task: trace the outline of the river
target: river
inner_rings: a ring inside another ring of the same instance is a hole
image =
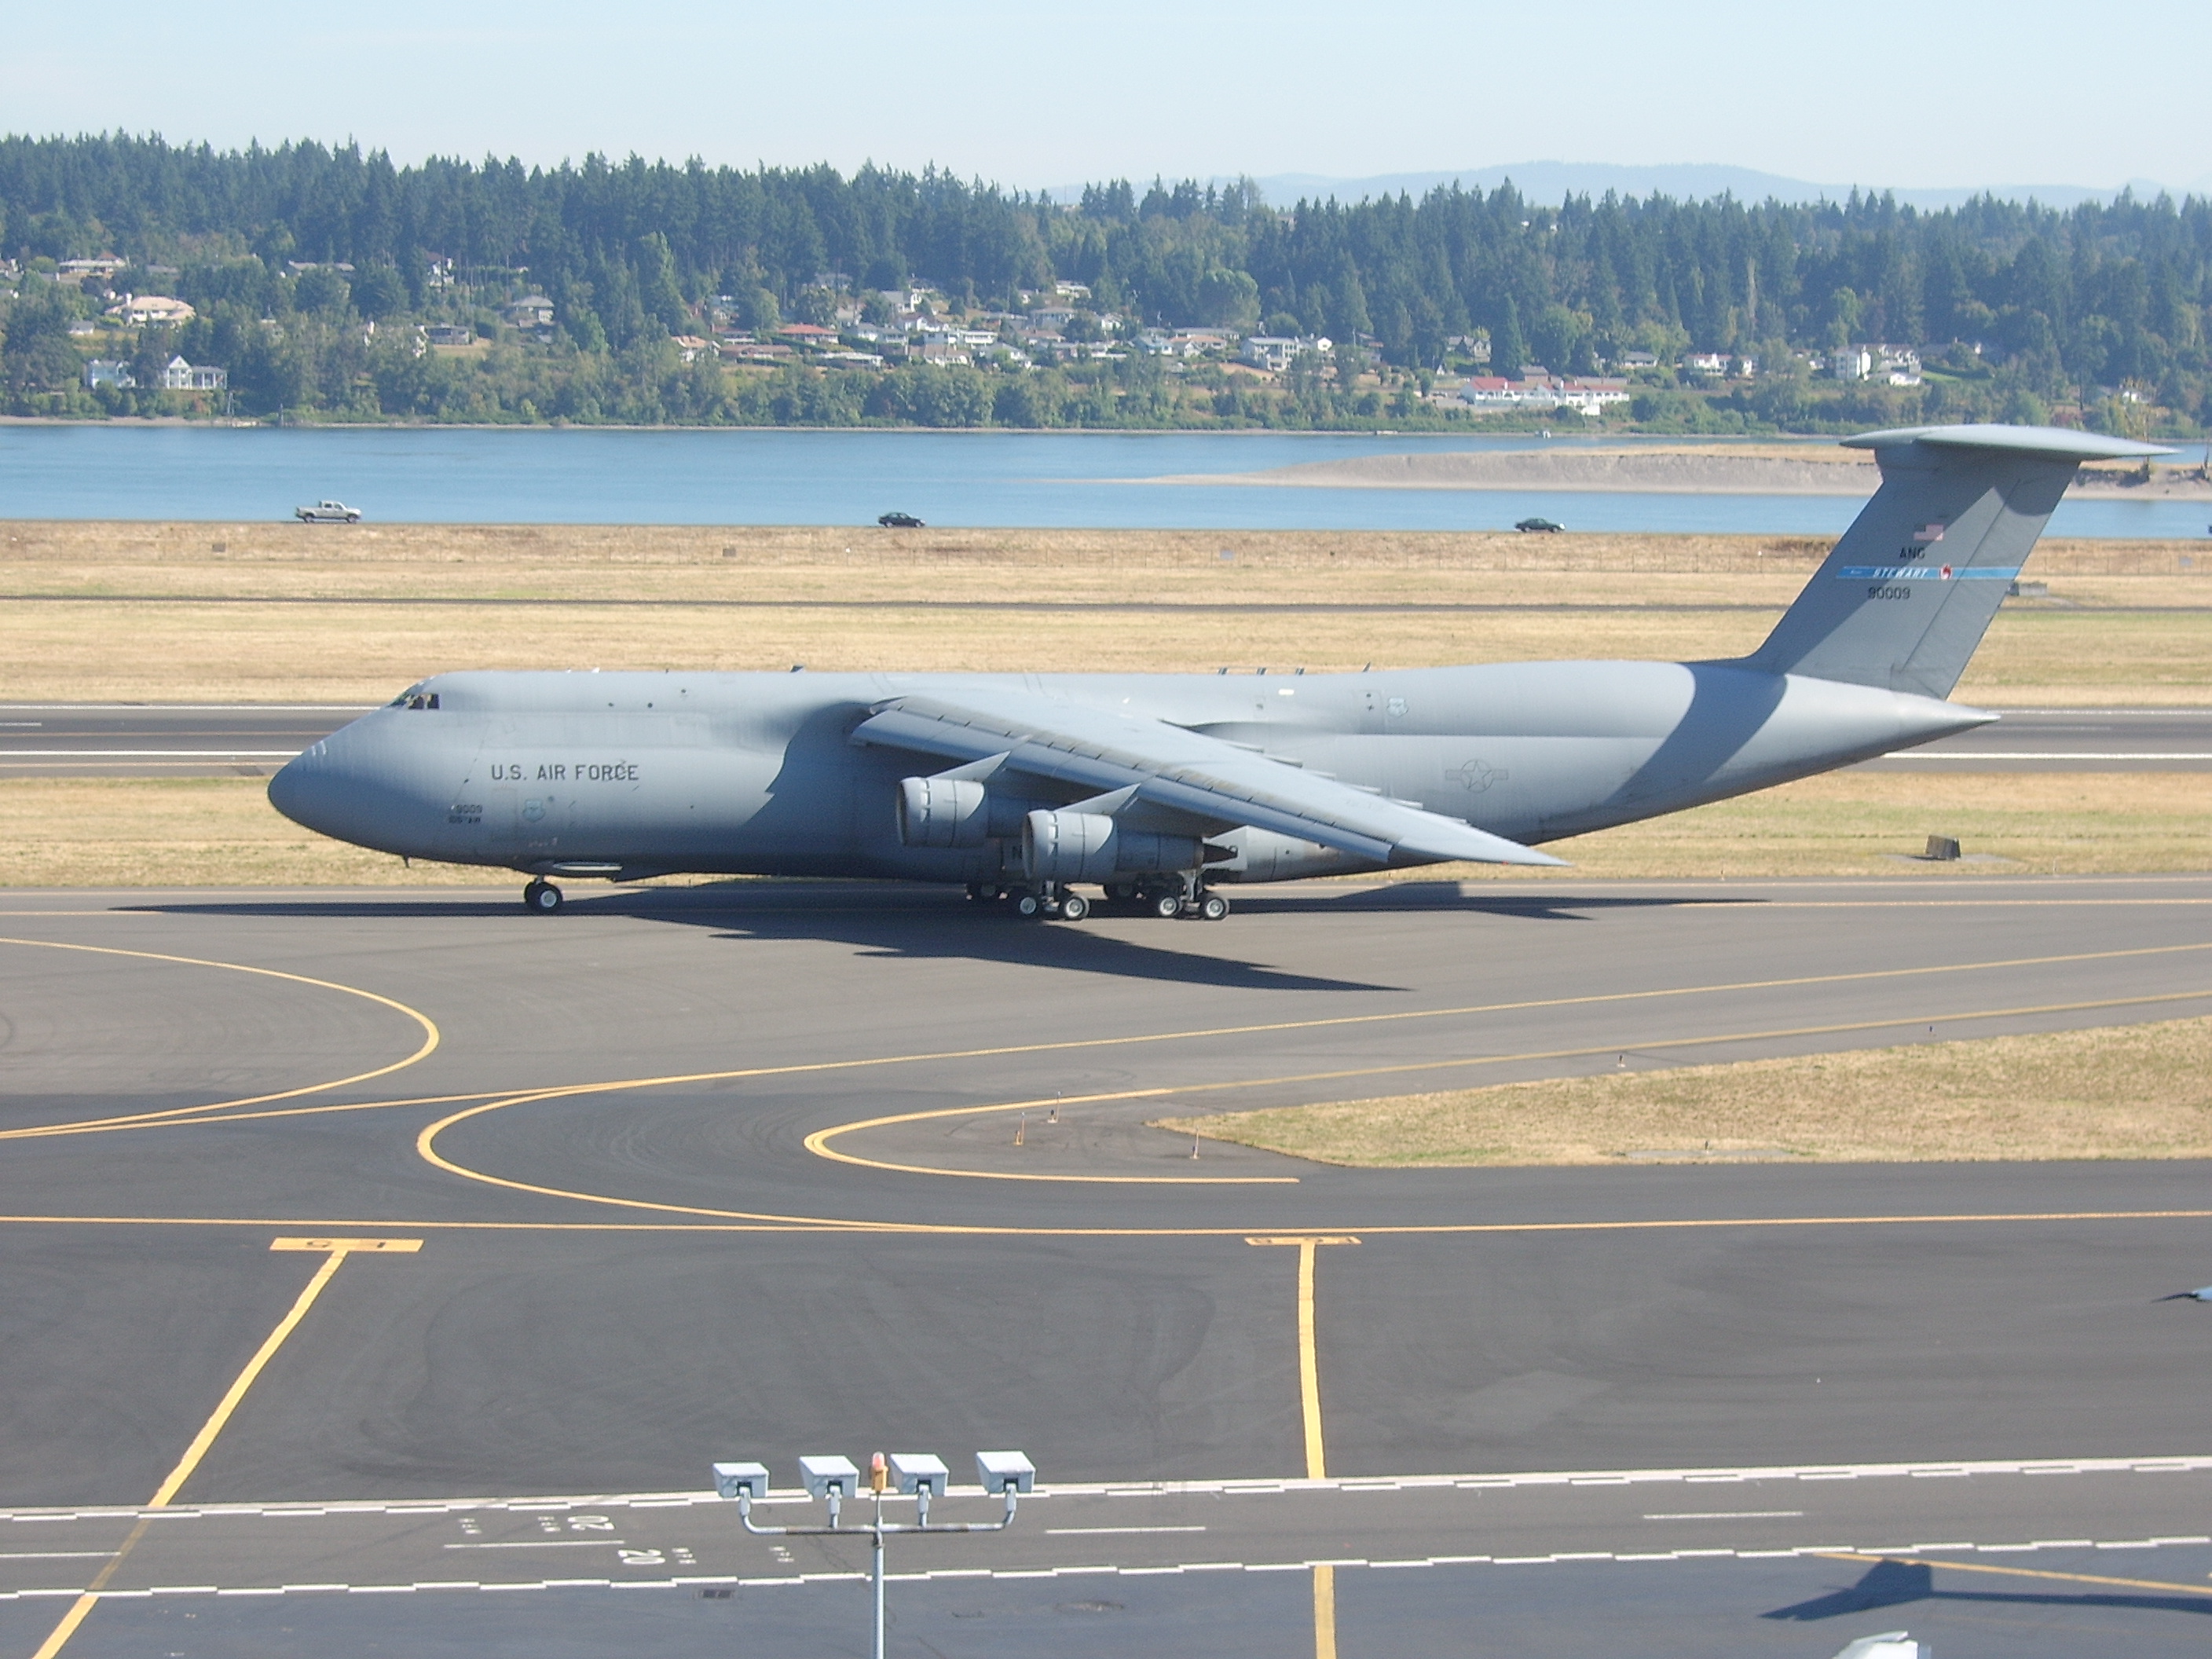
[[[374,521],[444,523],[865,524],[893,509],[943,526],[1242,529],[1498,529],[1537,514],[1580,530],[1830,535],[1848,524],[1859,504],[1850,497],[1391,489],[1156,483],[1163,477],[1246,473],[1301,462],[1420,450],[1541,447],[1541,438],[1284,434],[712,430],[606,428],[238,428],[190,426],[11,423],[0,426],[0,519],[240,521],[288,518],[295,505],[327,497],[349,501]],[[2055,535],[2109,538],[2205,537],[2212,503],[2099,500],[2063,502],[2050,527]]]

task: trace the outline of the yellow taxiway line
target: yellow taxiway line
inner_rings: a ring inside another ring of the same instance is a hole
[[[1952,1571],[2178,1593],[2212,1597],[2212,1585],[2148,1580],[1955,1561],[1938,1557],[1916,1556],[1910,1558],[1914,1562]],[[1906,1559],[1850,1553],[1820,1551],[1820,1558],[1871,1565]]]
[[[459,1164],[437,1150],[436,1139],[448,1127],[513,1104],[541,1102],[592,1091],[550,1091],[479,1103],[426,1125],[416,1137],[416,1153],[434,1166],[466,1180],[543,1196],[665,1213],[827,1228],[985,1236],[1116,1237],[1185,1236],[1194,1231],[1244,1231],[1227,1230],[1045,1228],[908,1223],[750,1212],[658,1202],[517,1181]],[[1640,1052],[1843,1034],[1896,1027],[2094,1011],[2212,999],[2212,988],[2156,995],[1970,1011],[1942,1015],[1706,1035],[1636,1044]],[[1459,1058],[1185,1085],[1172,1085],[1057,1099],[1064,1105],[1135,1098],[1157,1098],[1241,1089],[1589,1056],[1615,1051],[1615,1043],[1574,1048]],[[1036,1179],[1016,1173],[963,1171],[895,1164],[822,1150],[830,1138],[879,1122],[1032,1109],[1044,1103],[1028,1101],[984,1107],[951,1109],[835,1127],[807,1138],[808,1149],[841,1161],[899,1172],[1017,1180]],[[1158,1182],[1159,1177],[1056,1177],[1112,1183]],[[1393,1229],[1376,1227],[1363,1231],[1455,1231],[1458,1227]]]
[[[2136,958],[2212,950],[2209,942],[1663,988],[1632,991],[1115,1036],[658,1075],[510,1090],[488,1090],[414,1100],[337,1103],[296,1109],[302,1115],[484,1100],[497,1094],[507,1103],[600,1093],[1041,1054],[1075,1053],[1086,1050],[1680,998]],[[200,1121],[205,1115],[349,1086],[417,1062],[437,1047],[436,1028],[425,1015],[389,998],[342,984],[247,965],[38,940],[0,938],[0,943],[90,951],[213,967],[289,980],[382,1002],[420,1022],[428,1034],[424,1046],[406,1060],[368,1073],[273,1094],[155,1112],[0,1131],[0,1139],[24,1139]]]
[[[958,1108],[944,1108],[856,1121],[814,1132],[804,1139],[805,1150],[826,1159],[893,1172],[988,1180],[1151,1184],[1194,1182],[1197,1177],[1047,1174],[953,1169],[873,1159],[836,1150],[830,1143],[848,1135],[903,1123],[1110,1102],[1155,1098],[1485,1066],[1582,1058],[1620,1051],[1619,1041],[1576,1048],[1462,1057],[1270,1077],[1152,1087]],[[1715,1034],[1633,1043],[1638,1053],[1808,1036],[1839,1035],[1907,1025],[1934,1025],[1989,1019],[2212,999],[2212,988],[2149,996],[1961,1012],[1757,1031]],[[1216,1183],[1287,1182],[1296,1177],[1210,1177]]]
[[[1298,1249],[1297,1339],[1306,1479],[1327,1480],[1325,1446],[1322,1431],[1317,1353],[1315,1281],[1317,1247],[1357,1245],[1360,1239],[1348,1235],[1248,1236],[1246,1243],[1259,1247],[1291,1246]],[[1316,1659],[1337,1659],[1334,1565],[1321,1562],[1311,1568]]]
[[[416,1022],[424,1035],[415,1052],[388,1065],[336,1079],[246,1097],[116,1119],[87,1121],[70,1127],[78,1128],[179,1118],[321,1093],[373,1080],[417,1064],[437,1048],[441,1040],[439,1028],[426,1014],[398,1000],[371,991],[322,979],[258,966],[149,951],[1,936],[0,945],[13,945],[135,959],[222,970],[283,981],[366,1000],[398,1012]],[[47,1128],[0,1130],[0,1139],[26,1138],[52,1132]]]
[[[177,1462],[146,1504],[132,1530],[33,1655],[33,1659],[55,1659],[101,1599],[101,1595],[150,1525],[155,1512],[167,1508],[206,1455],[258,1377],[297,1328],[349,1255],[356,1253],[413,1253],[420,1250],[422,1240],[404,1238],[280,1237],[271,1242],[270,1249],[319,1251],[325,1257],[293,1304],[234,1379]]]

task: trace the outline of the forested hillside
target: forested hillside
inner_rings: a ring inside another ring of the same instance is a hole
[[[152,400],[93,397],[76,372],[107,293],[55,279],[73,258],[128,261],[101,279],[118,291],[174,295],[198,313],[181,328],[99,345],[225,365],[237,405],[359,418],[850,421],[1405,425],[1473,417],[1433,396],[1440,373],[1595,374],[1635,363],[1633,415],[1647,426],[1761,430],[1887,418],[2050,417],[2181,432],[2212,418],[2212,203],[2121,200],[2061,213],[1993,199],[1925,214],[1875,198],[1814,205],[1581,199],[1537,208],[1508,188],[1360,202],[1262,204],[1249,188],[1101,185],[1069,206],[929,171],[743,170],[596,158],[553,169],[440,160],[401,168],[380,154],[307,143],[228,153],[122,137],[0,140],[0,252],[14,263],[3,367],[16,412],[133,412]],[[787,338],[793,323],[848,332],[875,293],[900,296],[868,316],[973,321],[1006,341],[929,359],[877,328],[836,362],[812,336],[781,359],[671,347],[672,338]],[[1262,377],[1139,350],[1136,332],[1201,327],[1341,342],[1335,362]],[[1914,349],[1927,369],[1919,385],[1843,386],[1824,378],[1814,360],[1859,341]],[[1067,290],[1078,315],[1052,337],[1099,344],[1041,353],[1015,325]],[[513,327],[504,308],[532,292],[552,301],[551,328]],[[482,341],[470,355],[426,350],[423,330],[439,323]],[[1727,374],[1686,373],[1687,354],[1726,356]],[[936,301],[914,312],[912,287],[934,289]]]

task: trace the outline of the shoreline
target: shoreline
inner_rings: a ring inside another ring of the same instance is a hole
[[[1770,443],[1762,453],[1686,446],[1597,449],[1569,448],[1389,454],[1307,462],[1246,473],[1182,474],[1133,482],[1162,485],[1710,495],[1864,497],[1879,483],[1878,471],[1869,452],[1808,445],[1803,456],[1775,453],[1782,447]],[[2085,468],[2068,490],[2068,499],[2177,501],[2212,500],[2212,485],[2197,465],[2156,467],[2145,483],[2110,469]]]

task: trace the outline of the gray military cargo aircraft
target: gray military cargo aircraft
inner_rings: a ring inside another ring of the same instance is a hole
[[[1987,425],[1873,432],[1845,441],[1875,451],[1881,486],[1761,647],[1741,659],[1525,663],[1324,675],[1160,675],[468,672],[439,674],[314,744],[270,780],[270,799],[289,818],[339,840],[412,858],[510,868],[531,876],[524,902],[542,913],[561,908],[556,877],[628,880],[673,872],[854,877],[957,883],[1029,916],[1080,921],[1092,907],[1079,884],[1162,917],[1225,915],[1222,885],[1459,860],[1558,865],[1537,844],[1745,793],[1976,727],[1996,716],[1945,701],[2081,461],[2166,453],[2148,445],[2073,431]]]

